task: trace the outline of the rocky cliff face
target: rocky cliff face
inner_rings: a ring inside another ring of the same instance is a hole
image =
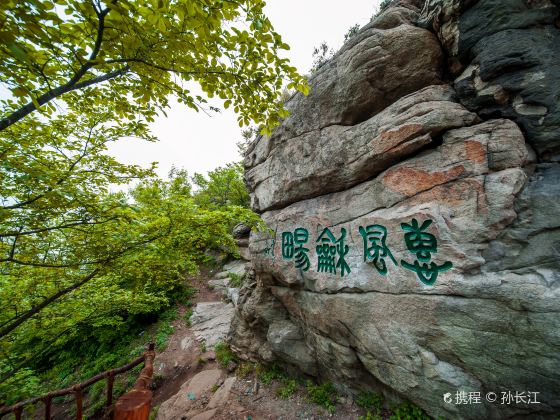
[[[312,79],[310,96],[294,96],[288,104],[291,114],[269,139],[262,139],[249,150],[245,162],[252,203],[272,231],[251,234],[250,243],[254,274],[240,291],[239,304],[230,333],[232,346],[246,357],[268,361],[279,360],[306,374],[330,380],[349,392],[373,388],[393,398],[410,399],[432,415],[459,418],[505,418],[518,415],[545,416],[560,412],[560,119],[560,1],[536,0],[399,0],[354,36]],[[456,404],[456,392],[480,392],[481,402]],[[502,401],[510,393],[523,392],[524,398]],[[484,398],[490,392],[498,397],[493,403]],[[452,393],[453,403],[442,400],[445,393]]]

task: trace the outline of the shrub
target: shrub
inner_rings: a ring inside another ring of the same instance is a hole
[[[327,42],[322,42],[319,47],[315,47],[313,53],[312,52],[313,62],[310,72],[314,73],[327,63],[334,55],[334,50],[328,46]]]
[[[348,29],[347,33],[344,36],[344,42],[346,42],[358,33],[360,28],[359,24],[356,24],[354,25]]]
[[[254,364],[250,362],[244,362],[246,363],[241,363],[237,369],[237,375],[240,377],[244,378],[248,376],[255,371],[255,364]]]
[[[177,307],[172,307],[165,311],[159,316],[160,324],[155,339],[156,350],[160,351],[164,350],[167,346],[169,340],[169,336],[174,332],[174,328],[171,324],[176,318],[177,320],[178,312]]]
[[[155,346],[157,351],[163,351],[167,346],[169,339],[170,335],[175,331],[171,323],[177,316],[177,308],[173,308],[164,312],[161,317],[161,324],[159,328],[155,337]]]
[[[389,418],[392,420],[430,420],[431,418],[420,408],[409,402],[404,402],[395,409],[393,411],[393,415]]]
[[[235,287],[237,288],[241,286],[243,282],[243,277],[238,275],[239,274],[232,273],[228,273],[229,281],[229,286],[231,287]]]
[[[369,411],[370,410],[374,409],[378,411],[381,410],[383,402],[383,397],[379,395],[372,392],[364,392],[359,395],[356,401],[357,405]]]
[[[327,382],[320,385],[314,385],[311,381],[307,381],[306,388],[310,401],[325,408],[329,413],[333,413],[335,410],[335,406],[337,398],[336,390],[332,384],[333,383]]]
[[[383,418],[378,414],[373,415],[371,411],[366,412],[366,416],[362,416],[358,417],[358,420],[383,420]]]
[[[189,303],[191,298],[197,293],[197,290],[182,283],[180,283],[169,293],[169,297],[171,301],[187,304]]]
[[[376,13],[372,16],[371,20],[372,20],[378,16],[390,6],[392,0],[382,0],[380,3],[379,8]]]
[[[282,398],[285,399],[289,398],[291,396],[296,392],[297,388],[297,381],[294,379],[285,379],[284,381],[284,385],[277,390],[277,395]]]
[[[183,317],[184,320],[187,326],[190,327],[191,325],[191,321],[190,319],[193,314],[193,310],[192,309],[188,309],[185,313]]]
[[[30,396],[38,395],[46,392],[40,379],[33,370],[27,368],[23,368],[13,376],[4,382],[0,384],[0,405],[4,404],[9,405],[13,404]],[[5,369],[3,366],[4,360],[0,364],[0,374],[3,374],[8,371],[8,366],[6,362]]]
[[[383,12],[386,9],[390,6],[392,0],[382,0],[379,6],[379,13]]]
[[[152,408],[149,416],[149,420],[155,420],[157,416],[158,411],[159,411],[160,406],[159,404]]]
[[[215,345],[215,349],[216,359],[222,367],[227,367],[228,364],[233,361],[236,361],[236,357],[227,344],[220,342]]]
[[[256,371],[258,379],[265,384],[270,384],[274,380],[280,380],[285,378],[286,376],[280,366],[275,363],[267,366],[261,364],[257,364]]]

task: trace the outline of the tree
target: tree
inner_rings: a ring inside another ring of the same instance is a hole
[[[250,126],[243,129],[241,133],[242,140],[236,142],[237,149],[240,156],[244,158],[249,146],[252,142],[256,140],[259,134],[259,130],[254,126]]]
[[[348,30],[344,36],[344,42],[346,42],[353,37],[359,32],[360,28],[359,24],[354,24],[356,25],[351,26]]]
[[[208,173],[208,178],[201,174],[195,173],[192,179],[194,184],[198,189],[194,195],[195,202],[206,208],[219,209],[232,205],[249,208],[249,195],[243,180],[243,167],[239,162],[233,164],[229,164],[224,167],[220,167]]]
[[[191,95],[187,85],[189,81],[198,82],[210,98],[216,94],[225,100],[224,106],[234,105],[242,124],[251,118],[269,128],[285,113],[274,99],[281,94],[284,77],[300,90],[306,90],[304,81],[278,52],[287,48],[262,12],[263,0],[188,0],[136,2],[122,0],[85,2],[69,0],[45,1],[10,1],[0,12],[0,48],[2,84],[13,95],[0,101],[0,152],[3,162],[0,172],[0,265],[1,282],[7,291],[9,280],[22,276],[35,286],[24,287],[31,298],[22,299],[23,307],[15,307],[12,315],[0,314],[0,337],[5,336],[46,306],[100,275],[106,265],[138,246],[142,246],[159,236],[129,238],[118,246],[100,239],[105,234],[110,237],[116,225],[130,223],[135,217],[123,195],[108,193],[109,184],[121,184],[150,175],[151,171],[120,164],[105,154],[106,144],[126,136],[152,141],[146,122],[168,105],[168,95],[174,94],[187,105],[198,109],[206,100]],[[46,293],[38,281],[42,276],[60,279],[51,294]],[[43,115],[31,114],[35,109]]]
[[[253,214],[234,204],[246,203],[247,196],[239,188],[238,173],[222,180],[229,182],[227,200],[216,203],[195,198],[185,171],[174,171],[169,181],[155,180],[153,170],[120,163],[106,154],[107,144],[126,136],[154,142],[147,125],[158,112],[164,112],[171,94],[196,111],[207,107],[207,99],[191,93],[193,83],[198,83],[207,97],[217,96],[238,113],[240,125],[253,121],[267,133],[286,113],[277,100],[284,84],[304,92],[308,89],[304,80],[278,53],[287,48],[262,11],[263,0],[156,0],[148,1],[8,0],[0,12],[0,84],[7,93],[0,102],[0,302],[0,384],[6,379],[40,366],[40,361],[72,339],[103,326],[121,325],[129,315],[159,310],[169,303],[169,295],[181,276],[196,269],[207,248],[231,249],[233,242],[228,229],[239,220],[255,223]],[[129,195],[111,190],[135,179],[143,181]],[[212,197],[214,181],[210,180],[207,195]]]
[[[263,12],[264,0],[154,0],[143,2],[128,0],[92,1],[68,0],[45,1],[37,0],[8,0],[0,12],[0,61],[0,81],[14,96],[1,101],[0,131],[8,127],[38,109],[47,115],[55,112],[54,99],[61,98],[71,108],[78,97],[86,93],[91,102],[103,103],[111,108],[118,118],[141,116],[150,121],[158,110],[163,111],[168,105],[168,95],[175,94],[179,101],[196,110],[201,109],[206,102],[204,98],[191,93],[191,82],[196,82],[209,97],[217,96],[223,100],[226,108],[234,106],[240,125],[248,125],[252,120],[268,132],[288,112],[276,103],[285,81],[290,87],[306,93],[307,87],[305,81],[279,52],[288,48]],[[83,90],[94,85],[94,90]]]
[[[372,19],[378,16],[390,6],[392,2],[392,0],[382,0],[379,5],[378,11],[376,12],[372,18]]]
[[[315,73],[317,71],[323,66],[330,60],[331,60],[334,55],[334,50],[328,46],[327,42],[322,42],[319,47],[315,47],[312,54],[313,58],[313,62],[312,67],[310,71],[311,73]]]
[[[0,312],[0,338],[5,336],[48,304],[90,280],[101,272],[101,267],[129,249],[144,243],[146,238],[137,238],[125,244],[106,243],[116,225],[128,219],[128,205],[123,194],[108,194],[109,184],[124,184],[131,179],[150,175],[152,170],[121,164],[104,153],[108,143],[115,141],[122,135],[139,135],[143,138],[150,139],[145,132],[145,124],[138,122],[121,124],[113,122],[110,108],[96,107],[96,114],[72,112],[52,119],[49,124],[42,124],[31,115],[21,122],[5,129],[0,137],[0,152],[3,164],[0,170],[0,290],[5,291],[19,289],[19,293],[8,300],[12,309]],[[50,277],[57,278],[58,287],[49,294],[42,281]]]
[[[65,267],[55,265],[58,259],[46,259],[53,264],[41,266],[11,265],[0,277],[0,301],[10,303],[0,310],[0,324],[8,327],[25,316],[25,320],[0,338],[0,354],[4,355],[0,368],[0,384],[21,370],[35,382],[36,374],[50,365],[43,363],[73,341],[97,336],[103,331],[107,336],[107,329],[119,331],[131,316],[160,311],[171,303],[171,293],[179,287],[184,276],[196,272],[198,265],[206,260],[205,250],[213,249],[234,254],[237,250],[230,231],[239,220],[254,226],[259,218],[247,209],[237,206],[224,206],[218,209],[210,209],[197,204],[190,193],[191,187],[186,171],[173,170],[167,182],[154,178],[143,181],[131,191],[128,205],[121,208],[117,217],[106,224],[95,224],[85,232],[64,231],[61,241],[57,250],[67,256],[76,252],[84,259],[98,259],[103,255],[107,259],[90,264],[77,260]],[[109,200],[123,197],[123,192],[104,196]],[[19,387],[21,383],[17,383],[8,390]]]

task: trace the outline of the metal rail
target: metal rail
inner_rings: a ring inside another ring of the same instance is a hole
[[[149,414],[151,399],[151,392],[148,388],[151,382],[151,378],[153,373],[153,361],[155,357],[154,344],[150,343],[147,350],[144,354],[125,365],[96,375],[83,382],[61,390],[53,391],[45,395],[29,399],[8,407],[0,408],[0,418],[13,412],[16,420],[21,420],[24,406],[41,401],[45,404],[45,420],[51,420],[52,398],[74,394],[76,403],[76,420],[82,420],[83,414],[83,390],[88,387],[101,380],[107,379],[107,400],[106,407],[110,410],[113,404],[113,389],[114,381],[116,376],[130,370],[141,363],[145,364],[132,391],[122,396],[116,403],[117,412],[123,398],[126,400],[130,399],[129,394],[139,390],[149,392],[149,397],[146,417],[119,417],[115,414],[115,420],[136,419],[147,419]],[[144,405],[147,398],[144,397]]]

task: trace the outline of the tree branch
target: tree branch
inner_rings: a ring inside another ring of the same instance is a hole
[[[33,307],[28,311],[19,316],[19,318],[7,326],[2,328],[0,331],[0,339],[7,335],[24,322],[28,320],[41,311],[47,306],[57,300],[71,292],[77,289],[91,280],[101,272],[101,268],[97,268],[84,277],[78,282],[59,291],[39,304]],[[156,236],[148,238],[130,247],[119,252],[114,256],[106,260],[97,262],[107,264],[110,262],[115,260],[129,252],[134,250],[140,246],[145,245],[168,234],[170,227],[165,232],[161,232]]]
[[[61,178],[52,186],[46,189],[46,190],[34,197],[21,202],[16,203],[9,206],[1,206],[0,209],[5,210],[12,210],[27,206],[42,198],[47,194],[55,190],[55,188],[61,185],[71,176],[74,169],[87,154],[87,145],[88,145],[92,135],[93,129],[97,124],[95,121],[93,125],[90,129],[89,133],[84,150],[78,157],[76,160],[71,163],[65,175]],[[61,154],[66,157],[61,151],[57,148]]]
[[[121,75],[123,69],[119,69],[101,76],[95,77],[84,82],[78,83],[83,76],[94,66],[94,61],[97,57],[101,48],[105,26],[105,18],[110,11],[109,7],[103,10],[99,10],[92,4],[93,7],[98,17],[98,24],[97,33],[93,49],[87,62],[81,66],[71,79],[66,83],[53,90],[49,89],[49,91],[37,98],[37,102],[40,106],[63,94],[92,84],[101,82]],[[37,109],[34,103],[30,102],[17,110],[7,117],[0,120],[0,131],[17,122],[32,112]]]
[[[119,217],[116,216],[100,221],[95,221],[79,220],[74,222],[70,222],[60,225],[42,228],[26,231],[17,231],[2,233],[0,233],[0,238],[9,237],[16,237],[28,235],[50,231],[55,230],[64,229],[77,226],[90,225],[97,225],[106,223],[113,220],[115,220]]]
[[[117,77],[126,74],[130,70],[130,66],[127,65],[121,68],[90,79],[77,83],[74,86],[71,90],[75,90],[79,89],[95,84],[110,80]],[[1,130],[1,125],[0,128]]]
[[[93,78],[78,83],[78,79],[74,81],[75,77],[65,84],[38,97],[37,102],[40,106],[68,92],[113,79],[127,73],[130,68],[128,65],[121,68]],[[12,113],[11,115],[0,120],[0,131],[1,131],[17,122],[38,108],[31,102],[30,102]],[[89,68],[93,66],[86,63],[82,68],[87,67]]]
[[[79,282],[60,290],[60,291],[50,297],[34,307],[21,316],[15,321],[6,327],[0,330],[0,339],[8,334],[24,322],[39,312],[47,306],[61,297],[69,293],[83,285],[88,282],[92,279],[101,271],[97,268],[83,278]]]

